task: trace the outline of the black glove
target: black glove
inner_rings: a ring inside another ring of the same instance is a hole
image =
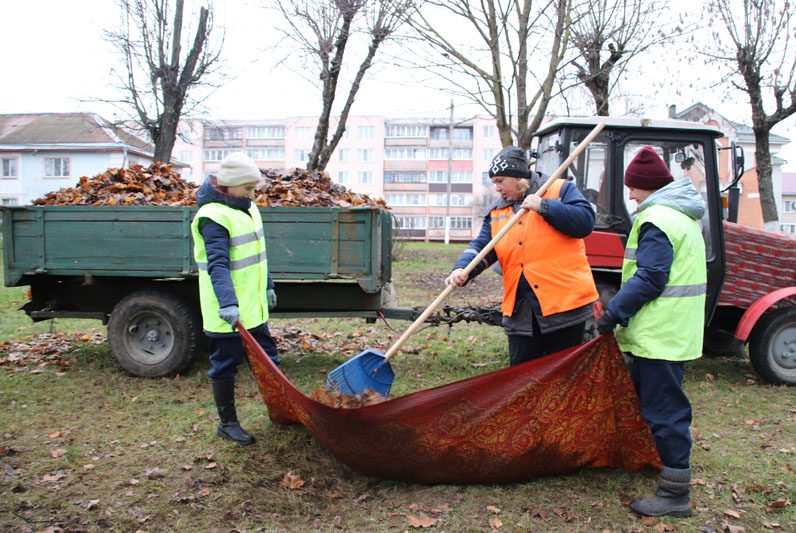
[[[606,312],[597,320],[597,328],[599,333],[602,334],[608,333],[613,331],[617,324],[617,321],[610,316],[608,312]]]

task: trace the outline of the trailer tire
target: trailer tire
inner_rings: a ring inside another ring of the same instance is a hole
[[[197,333],[199,329],[198,319],[190,306],[174,295],[166,291],[150,290],[142,290],[131,293],[118,302],[111,314],[108,326],[108,338],[111,350],[118,363],[128,372],[139,377],[160,377],[177,374],[187,369],[194,362],[198,344]]]
[[[796,308],[789,307],[770,311],[763,315],[752,331],[749,348],[751,364],[757,373],[766,380],[775,384],[796,385]]]

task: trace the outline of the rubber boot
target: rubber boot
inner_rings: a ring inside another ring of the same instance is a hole
[[[217,431],[217,436],[234,442],[240,445],[250,445],[255,443],[255,438],[241,427],[237,419],[235,404],[235,377],[226,379],[212,380],[213,389],[213,393],[220,421]]]
[[[638,514],[645,516],[656,517],[664,516],[685,517],[691,516],[692,512],[690,498],[690,487],[691,469],[677,469],[663,466],[659,476],[659,486],[655,495],[639,500],[633,500],[630,504],[631,509]]]

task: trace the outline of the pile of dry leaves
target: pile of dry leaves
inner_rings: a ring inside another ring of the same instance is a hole
[[[55,191],[33,201],[33,205],[87,205],[108,206],[155,205],[184,206],[195,205],[198,186],[182,178],[172,166],[154,162],[150,167],[134,164],[127,169],[110,168],[106,171],[93,177],[81,177],[76,186]],[[350,191],[341,185],[334,183],[324,171],[310,171],[296,168],[284,171],[275,169],[261,170],[263,177],[256,194],[255,202],[260,206],[305,207],[336,207],[369,206],[386,208],[384,201]]]
[[[102,344],[106,341],[104,335],[98,334],[91,335],[57,332],[39,334],[25,340],[17,341],[0,341],[0,367],[8,366],[18,368],[37,367],[41,368],[50,365],[55,365],[61,367],[66,367],[74,361],[73,353],[77,348],[86,343],[97,344]]]
[[[380,403],[387,401],[388,398],[379,394],[371,389],[365,389],[360,395],[343,395],[336,391],[321,387],[317,387],[312,395],[312,399],[330,407],[339,408],[357,408]]]
[[[83,176],[75,187],[59,189],[33,201],[33,205],[106,205],[110,206],[121,205],[170,205],[175,206],[194,205],[197,186],[185,180],[169,165],[155,163],[147,167],[133,163],[128,169],[110,168],[106,171],[91,178]]]

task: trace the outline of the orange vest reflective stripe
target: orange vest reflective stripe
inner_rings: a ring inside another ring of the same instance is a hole
[[[538,298],[544,316],[571,310],[595,302],[598,296],[586,255],[584,241],[564,234],[555,229],[534,211],[528,211],[494,247],[502,269],[504,292],[502,310],[503,316],[511,316],[515,304],[518,282],[522,273]],[[507,224],[514,214],[510,206],[491,211],[491,231],[493,237]],[[558,178],[542,197],[554,200],[560,197],[560,191],[565,181]]]

